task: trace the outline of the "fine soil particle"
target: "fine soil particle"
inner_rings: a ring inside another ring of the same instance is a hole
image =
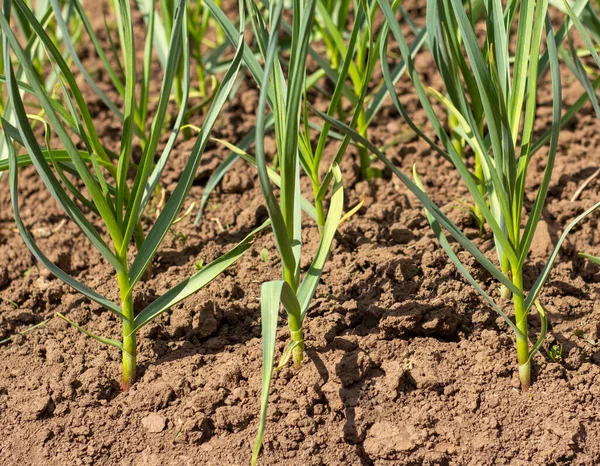
[[[551,323],[546,342],[533,361],[534,384],[526,394],[519,390],[513,334],[462,278],[435,241],[419,203],[390,173],[371,183],[359,181],[356,152],[349,150],[342,163],[347,210],[365,198],[365,207],[341,227],[306,321],[307,356],[298,371],[287,366],[274,375],[261,465],[591,465],[600,464],[600,302],[597,297],[600,268],[577,257],[578,250],[600,255],[596,219],[588,219],[569,236],[541,298]],[[247,465],[257,426],[261,380],[260,284],[279,277],[279,263],[272,233],[264,233],[246,255],[205,289],[145,327],[139,337],[139,381],[127,392],[119,391],[120,357],[116,349],[98,344],[58,318],[0,348],[0,463],[7,465]],[[135,302],[139,309],[227,250],[267,217],[254,170],[239,161],[211,198],[200,227],[193,227],[193,214],[175,226],[156,256],[151,276],[136,289]],[[85,299],[41,269],[18,236],[12,216],[6,176],[0,183],[0,340],[61,312],[96,334],[119,339],[119,324],[114,316]],[[600,180],[593,181],[575,203],[569,200],[578,187],[600,164],[600,123],[589,106],[563,130],[547,203],[526,271],[526,286],[532,286],[565,225],[600,198]],[[111,299],[117,299],[116,281],[109,267],[58,207],[31,168],[21,170],[20,199],[23,218],[39,245],[62,268]],[[492,236],[479,237],[477,229],[457,201],[468,197],[455,171],[421,142],[412,139],[390,148],[387,155],[406,173],[415,163],[430,194],[492,260],[494,256]],[[236,143],[251,129],[258,94],[248,78],[216,127],[215,136]],[[383,146],[407,129],[389,104],[385,105],[370,132],[371,139]],[[228,151],[210,142],[185,208],[200,200],[206,180]],[[120,130],[95,97],[87,93],[101,139],[116,144]],[[170,193],[188,156],[191,142],[178,143],[162,185]],[[468,269],[508,312],[511,303],[500,300],[497,284],[463,252],[458,253]],[[543,152],[533,157],[525,207],[531,207],[545,164]],[[418,123],[428,127],[409,83],[400,82],[397,89]],[[317,247],[318,232],[306,218],[303,236],[307,258],[300,264],[305,272]],[[550,120],[551,106],[543,88],[536,129],[541,135]],[[575,81],[564,75],[565,109],[583,92]],[[288,336],[284,325],[278,334],[277,350],[280,355]],[[89,71],[101,67],[89,50],[84,61]],[[539,331],[539,318],[531,315],[532,342]],[[423,2],[407,2],[409,10],[418,15]],[[420,69],[433,69],[429,58],[418,58]],[[554,362],[546,355],[553,346],[560,356]],[[428,74],[432,86],[440,85],[437,76]],[[103,23],[99,14],[94,24],[100,32]]]

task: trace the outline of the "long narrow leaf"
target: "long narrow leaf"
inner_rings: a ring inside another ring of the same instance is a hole
[[[298,290],[298,300],[300,304],[303,320],[307,312],[311,301],[315,293],[320,280],[324,265],[330,252],[332,243],[343,213],[344,196],[342,176],[339,166],[335,165],[332,170],[334,178],[331,201],[328,214],[321,235],[321,240],[314,259],[307,273]]]
[[[315,112],[341,132],[349,135],[358,142],[362,144],[366,147],[382,161],[407,187],[419,200],[433,216],[455,239],[460,244],[494,277],[514,293],[518,295],[522,295],[521,291],[499,270],[494,265],[462,232],[446,215],[442,213],[438,206],[434,204],[428,196],[424,193],[381,152],[376,146],[343,123],[321,112],[315,110]]]
[[[186,166],[174,191],[162,210],[156,222],[150,231],[131,267],[129,273],[132,288],[139,280],[148,266],[172,223],[180,211],[184,201],[191,187],[196,171],[213,127],[230,92],[241,65],[241,61],[245,48],[243,42],[243,35],[240,31],[237,51],[229,69],[224,77],[208,112],[200,133],[192,150]]]
[[[17,157],[12,144],[8,144],[9,150],[9,159],[10,167],[9,171],[10,191],[15,221],[20,234],[26,245],[32,253],[51,273],[64,282],[90,299],[116,314],[120,319],[124,318],[122,313],[120,307],[97,293],[72,277],[57,266],[43,253],[27,229],[20,215],[18,203],[18,176],[19,172],[17,164]]]
[[[266,423],[268,404],[268,398],[271,384],[274,362],[274,356],[278,315],[280,303],[285,302],[291,308],[288,312],[298,312],[300,308],[295,295],[288,283],[284,281],[271,281],[263,284],[261,290],[262,345],[262,356],[263,354],[262,367],[261,405],[258,431],[252,453],[251,465],[256,465],[258,457],[260,453]]]
[[[205,266],[198,272],[174,287],[149,305],[135,317],[135,332],[144,326],[176,304],[195,293],[213,280],[231,265],[237,261],[253,244],[258,234],[264,230],[271,223],[267,221],[250,233],[237,245],[229,251]]]

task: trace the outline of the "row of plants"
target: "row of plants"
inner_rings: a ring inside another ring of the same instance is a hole
[[[115,315],[123,337],[118,340],[94,334],[62,314],[57,315],[97,341],[117,348],[122,353],[122,387],[127,390],[136,380],[137,334],[144,326],[209,283],[251,248],[255,237],[269,228],[273,233],[281,265],[281,280],[263,282],[260,298],[263,352],[261,411],[251,462],[256,463],[261,450],[273,371],[291,362],[299,368],[305,353],[303,326],[339,225],[360,210],[361,204],[344,213],[344,181],[339,164],[355,150],[363,179],[380,177],[382,164],[421,201],[435,237],[463,277],[506,322],[515,335],[519,376],[524,391],[530,387],[532,358],[543,345],[549,319],[539,298],[568,232],[600,205],[592,205],[567,225],[532,288],[525,290],[523,274],[551,181],[561,130],[588,102],[600,118],[596,89],[600,84],[594,65],[600,67],[598,5],[589,0],[427,0],[425,21],[414,22],[400,0],[319,0],[265,1],[241,0],[227,10],[216,0],[109,1],[101,35],[96,31],[81,0],[4,0],[0,17],[2,68],[0,169],[7,172],[16,226],[30,252],[59,279]],[[231,249],[142,309],[134,308],[135,287],[152,273],[152,263],[171,227],[185,216],[183,209],[204,152],[212,139],[230,153],[208,180],[195,221],[198,225],[210,195],[226,172],[242,162],[255,167],[269,219]],[[428,197],[416,168],[409,174],[402,172],[370,138],[369,129],[388,98],[404,123],[457,171],[468,193],[470,211],[481,233],[493,236],[496,257],[492,260]],[[31,165],[63,211],[113,269],[119,299],[101,295],[50,261],[28,230],[19,210],[19,169]],[[255,128],[238,142],[213,139],[212,130],[237,92],[246,72],[259,90]],[[195,140],[174,189],[153,215],[161,190],[161,176],[181,139]],[[85,97],[93,93],[122,127],[117,150],[101,139]],[[431,126],[425,130],[405,107],[395,85],[401,78],[409,80]],[[303,216],[315,222],[320,244],[307,270],[301,270]],[[465,249],[502,287],[498,290],[476,281],[456,250]],[[88,71],[77,53],[85,40],[102,64],[113,92],[106,92],[106,81]],[[582,96],[564,112],[561,71],[566,69],[582,84]],[[553,117],[543,133],[535,130],[539,91],[549,86]],[[544,157],[545,170],[531,204],[524,196],[532,156]],[[414,62],[416,54],[430,55],[443,88],[428,87]],[[275,366],[276,335],[281,307],[289,330],[289,341]],[[537,312],[542,326],[532,344],[527,316]],[[265,153],[265,140],[274,135],[276,151],[272,158]],[[328,103],[325,112],[313,107],[317,95]],[[301,177],[308,179],[313,192],[301,191]],[[154,82],[158,65],[162,71],[160,87]],[[334,157],[324,157],[326,147],[334,147]],[[144,50],[142,62],[135,57],[138,50]]]

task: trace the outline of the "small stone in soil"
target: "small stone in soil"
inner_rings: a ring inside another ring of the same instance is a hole
[[[166,426],[166,420],[163,416],[153,413],[143,418],[141,422],[143,427],[150,433],[158,433],[163,431]]]
[[[395,453],[412,450],[415,446],[414,437],[406,426],[397,426],[389,422],[384,421],[375,423],[370,429],[364,442],[364,450],[371,456],[379,458],[385,458]]]
[[[49,395],[43,390],[39,390],[35,395],[29,398],[21,397],[17,398],[13,403],[15,408],[21,415],[23,420],[35,420],[42,416],[50,407],[52,401]]]

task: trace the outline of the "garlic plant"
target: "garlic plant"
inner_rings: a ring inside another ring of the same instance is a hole
[[[143,277],[164,238],[179,214],[189,191],[213,127],[233,86],[241,65],[244,51],[242,9],[236,52],[217,92],[176,186],[148,233],[142,230],[141,221],[160,175],[170,155],[181,128],[187,97],[183,101],[166,145],[158,147],[163,133],[175,74],[181,61],[184,68],[184,96],[188,95],[190,69],[186,0],[176,1],[165,70],[157,106],[147,132],[145,122],[136,120],[141,94],[149,98],[149,88],[138,89],[133,28],[129,1],[118,0],[122,60],[124,67],[124,99],[123,124],[119,154],[107,150],[100,140],[83,94],[72,71],[43,26],[23,0],[4,1],[4,11],[0,18],[0,27],[3,33],[4,60],[9,101],[14,111],[15,126],[2,120],[3,132],[16,144],[9,144],[10,189],[14,213],[19,231],[29,249],[55,276],[117,316],[122,327],[121,341],[93,334],[61,315],[66,320],[83,332],[101,342],[117,348],[122,354],[122,386],[125,390],[135,381],[137,364],[137,334],[142,327],[211,281],[249,249],[255,236],[266,224],[253,231],[237,246],[167,292],[143,309],[135,309],[133,297],[135,287]],[[92,245],[114,269],[120,299],[117,303],[91,289],[50,261],[28,231],[20,215],[18,197],[18,167],[33,164],[49,192],[71,220],[80,228]],[[50,95],[15,34],[11,22],[11,8],[15,8],[30,24],[53,64],[52,73],[62,90],[59,97]],[[26,104],[21,94],[22,88],[16,80],[13,58],[19,63],[30,86],[28,92],[44,111],[45,140],[41,144],[36,138]],[[134,160],[133,152],[136,142],[142,145],[140,160]],[[93,212],[103,223],[95,226],[87,214]],[[54,16],[60,21],[61,12],[53,0]],[[26,154],[16,155],[16,145],[25,146]],[[141,79],[142,86],[149,86],[149,80]],[[130,178],[130,169],[135,169],[135,178]],[[129,247],[134,238],[137,249]]]

